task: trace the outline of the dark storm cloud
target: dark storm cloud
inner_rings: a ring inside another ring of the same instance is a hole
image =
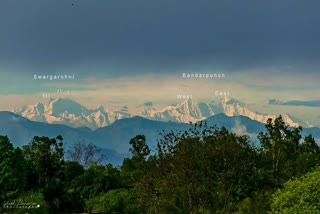
[[[301,101],[295,100],[284,102],[277,100],[276,100],[272,99],[274,100],[269,100],[269,103],[267,104],[273,105],[277,105],[294,106],[299,106],[316,107],[320,107],[320,100]]]
[[[223,65],[232,68],[237,67],[251,67],[292,63],[296,64],[317,65],[320,54],[319,1],[295,1],[291,0],[277,1],[222,1],[204,0],[200,1],[182,0],[169,0],[103,1],[91,1],[85,0],[69,1],[35,0],[31,1],[3,0],[0,3],[0,64],[19,65],[24,67],[43,68],[66,67],[78,64],[90,65],[95,64],[119,66],[119,68],[129,68],[136,71],[143,67],[156,69],[179,68],[186,66]]]

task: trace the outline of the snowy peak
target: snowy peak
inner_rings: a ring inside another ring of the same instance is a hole
[[[58,116],[62,114],[74,114],[78,116],[82,115],[82,113],[86,113],[87,111],[87,109],[83,106],[76,102],[70,99],[66,99],[59,98],[52,100],[47,106],[47,113],[54,116]]]
[[[298,123],[296,124],[299,125],[303,127],[307,127],[309,128],[314,127],[309,121],[305,121],[297,118],[290,114],[286,113],[285,115],[292,120],[296,122],[294,123]]]
[[[99,106],[96,110],[96,111],[105,112],[106,112],[105,108],[103,106]]]
[[[195,102],[191,99],[187,99],[187,100],[180,104],[180,106],[178,103],[178,111],[183,114],[188,114],[193,117],[197,118],[201,117],[201,111],[200,111],[198,103]]]
[[[278,115],[260,114],[251,110],[242,102],[236,99],[226,97],[216,102],[214,101],[210,103],[201,102],[197,103],[191,99],[184,100],[184,101],[176,105],[171,105],[166,107],[162,110],[157,111],[154,109],[149,108],[148,110],[144,110],[142,116],[150,119],[166,121],[171,121],[187,123],[192,122],[197,122],[204,119],[217,114],[224,114],[230,117],[233,116],[245,116],[265,124],[268,119],[271,118],[274,120]],[[282,116],[285,123],[291,126],[296,126],[300,125],[306,127],[310,127],[310,124],[302,120],[299,120],[290,116],[287,114],[283,113]]]
[[[195,122],[205,119],[206,118],[201,116],[201,111],[198,104],[191,99],[187,99],[182,102],[175,105],[170,105],[165,107],[161,110],[156,110],[156,109],[149,106],[144,108],[138,115],[148,119],[163,121],[186,122],[184,123]]]
[[[90,128],[95,129],[109,125],[115,121],[115,120],[130,117],[130,115],[126,110],[122,111],[107,113],[104,107],[100,106],[96,109],[88,109],[77,102],[71,99],[59,98],[55,99],[50,99],[46,104],[39,103],[35,105],[24,106],[20,109],[14,110],[12,111],[16,113],[31,120],[35,121],[51,123],[65,124],[74,127],[81,127],[85,126]]]
[[[278,115],[272,115],[262,114],[252,111],[242,102],[233,98],[225,97],[218,101],[213,101],[209,103],[203,102],[197,102],[192,99],[187,99],[177,104],[165,106],[161,109],[156,109],[151,103],[142,105],[138,112],[131,112],[127,106],[124,106],[112,111],[107,111],[105,107],[100,106],[95,109],[88,109],[74,100],[58,98],[49,100],[47,104],[38,103],[34,105],[24,106],[20,109],[12,111],[31,120],[50,123],[56,123],[65,124],[74,127],[80,127],[85,126],[94,130],[100,127],[108,126],[117,120],[126,118],[130,118],[134,116],[140,116],[147,119],[162,121],[167,121],[187,123],[191,122],[194,123],[200,121],[217,114],[224,114],[230,117],[233,116],[245,116],[265,124],[269,118],[275,119]],[[282,116],[285,123],[291,126],[296,126],[300,125],[304,127],[312,127],[312,125],[306,121],[298,119],[289,114],[283,113]]]
[[[228,116],[240,116],[240,115],[248,117],[253,120],[260,121],[258,122],[265,123],[271,117],[273,121],[278,115],[277,115],[260,114],[256,112],[252,111],[245,106],[245,104],[235,99],[232,99],[228,100],[224,100],[221,102],[222,104],[224,114]],[[300,125],[300,124],[293,120],[288,114],[284,113],[281,114],[281,115],[284,121],[287,125],[295,127]]]

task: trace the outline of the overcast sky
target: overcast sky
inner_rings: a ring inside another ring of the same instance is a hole
[[[320,1],[316,0],[301,1],[289,0],[266,1],[248,0],[237,1],[193,0],[137,0],[131,1],[102,0],[98,1],[86,0],[63,0],[59,1],[45,0],[0,0],[0,96],[1,100],[0,107],[6,106],[10,103],[25,103],[37,98],[33,96],[59,87],[73,91],[73,96],[78,99],[83,98],[83,102],[98,105],[99,99],[101,103],[114,102],[139,102],[172,99],[179,93],[195,94],[199,97],[211,97],[213,90],[223,90],[232,92],[233,97],[254,102],[258,100],[276,99],[284,102],[292,100],[319,100],[320,88],[320,15],[319,11]],[[184,72],[225,73],[227,77],[223,80],[183,81],[180,76]],[[32,74],[75,74],[77,79],[67,82],[35,82],[32,78]],[[102,96],[109,98],[101,101]]]

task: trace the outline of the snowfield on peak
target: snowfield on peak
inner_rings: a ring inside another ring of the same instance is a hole
[[[125,106],[113,111],[106,110],[107,108],[100,106],[95,109],[88,109],[74,100],[61,98],[51,99],[46,103],[39,103],[32,105],[27,105],[23,106],[19,109],[12,110],[12,112],[34,121],[51,123],[52,124],[64,124],[73,127],[88,127],[94,131],[98,128],[107,126],[120,119],[129,118],[136,116],[140,116],[149,119],[159,121],[168,121],[184,123],[194,123],[205,119],[211,116],[222,113],[228,116],[245,116],[262,123],[266,123],[269,118],[275,119],[278,115],[261,114],[249,109],[244,103],[235,99],[225,97],[218,101],[204,102],[197,102],[192,99],[186,99],[175,105],[168,105],[158,111],[153,105],[142,105],[138,112],[132,112]],[[286,124],[293,126],[312,127],[312,125],[307,121],[302,120],[286,113],[281,113],[282,116]]]

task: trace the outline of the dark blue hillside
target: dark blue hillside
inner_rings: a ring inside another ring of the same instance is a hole
[[[51,138],[62,135],[67,148],[75,143],[83,142],[92,143],[103,149],[104,153],[108,158],[109,162],[114,163],[118,165],[122,162],[123,158],[129,155],[129,140],[139,134],[145,135],[149,146],[153,149],[160,138],[160,134],[164,130],[165,134],[172,130],[176,132],[183,130],[188,130],[191,126],[190,124],[171,122],[163,122],[150,120],[137,116],[130,118],[118,120],[108,126],[92,131],[88,127],[74,128],[64,125],[54,124],[50,124],[39,122],[34,122],[13,113],[12,112],[0,112],[0,135],[7,135],[15,146],[21,146],[27,144],[35,136],[47,136]],[[210,127],[216,125],[219,127],[225,126],[230,132],[234,128],[240,128],[244,133],[242,134],[248,134],[252,137],[257,135],[260,131],[265,131],[265,125],[259,122],[255,121],[243,116],[236,116],[230,117],[223,114],[217,114],[206,119]],[[315,138],[320,139],[320,128],[315,127],[313,128],[307,128],[303,129],[303,135],[312,134]]]

